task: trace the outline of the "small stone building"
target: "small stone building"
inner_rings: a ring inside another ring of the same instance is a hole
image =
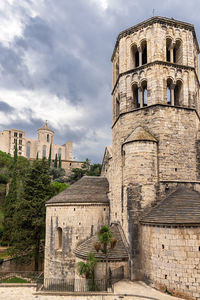
[[[113,69],[113,95],[112,146],[106,146],[102,167],[101,178],[84,178],[56,197],[56,202],[52,199],[47,204],[47,228],[45,262],[45,276],[67,276],[71,272],[75,272],[77,259],[86,259],[87,249],[90,249],[100,225],[108,224],[120,234],[119,241],[118,266],[124,265],[131,280],[143,280],[155,287],[186,299],[200,300],[200,121],[199,76],[198,58],[199,48],[194,26],[188,23],[161,17],[153,17],[118,34],[112,57]],[[63,231],[63,245],[60,253],[55,245],[61,227]],[[104,194],[104,202],[98,202],[91,200]],[[77,234],[79,221],[82,231],[81,236]],[[62,206],[63,194],[68,200]],[[80,209],[75,212],[75,200]],[[64,267],[72,256],[73,262]],[[103,262],[97,267],[103,271]],[[70,252],[66,249],[64,245],[70,245]],[[99,181],[101,188],[96,190]],[[89,205],[91,209],[83,211]],[[88,186],[86,191],[85,184],[89,182]],[[128,256],[123,257],[122,253]],[[74,188],[77,192],[75,196]]]

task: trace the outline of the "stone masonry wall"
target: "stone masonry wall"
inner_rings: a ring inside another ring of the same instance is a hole
[[[73,204],[65,204],[63,205],[55,204],[55,206],[47,206],[46,221],[46,230],[45,261],[45,265],[44,272],[45,278],[58,278],[60,279],[68,277],[74,277],[75,267],[75,256],[73,252],[77,245],[97,232],[102,224],[108,224],[109,210],[109,206],[105,204],[90,204],[84,203],[84,205],[80,205],[75,203]],[[62,249],[58,249],[58,234],[57,229],[58,227],[62,228]]]
[[[164,291],[166,291],[166,289],[174,295],[190,300],[195,299],[195,300],[200,299],[200,288],[199,290],[200,282],[200,227],[182,228],[175,228],[144,226],[141,227],[141,238],[140,242],[142,247],[141,260],[142,267],[146,281],[150,283],[155,287]]]
[[[137,126],[141,126],[155,136],[158,141],[158,181],[165,180],[196,181],[198,176],[196,161],[196,144],[195,142],[197,134],[199,121],[197,114],[194,110],[172,107],[162,106],[158,105],[138,110],[122,115],[113,127],[113,143],[112,149],[113,153],[112,174],[116,174],[114,175],[110,184],[112,192],[111,198],[111,222],[116,221],[121,221],[122,215],[122,187],[123,183],[122,172],[123,161],[121,148],[123,143],[127,137]],[[136,182],[139,183],[137,179],[133,176],[132,183]],[[141,162],[139,156],[137,163]],[[141,174],[143,173],[143,169],[141,166]],[[134,156],[132,163],[134,166]],[[143,180],[141,180],[141,184],[143,184]],[[156,200],[152,198],[152,202]],[[124,211],[126,211],[126,207],[124,207]]]

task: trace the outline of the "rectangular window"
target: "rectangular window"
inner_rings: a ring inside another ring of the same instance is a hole
[[[22,150],[22,146],[19,146],[19,150]]]
[[[20,139],[19,141],[19,145],[22,145],[22,140]]]
[[[15,137],[14,141],[15,145],[17,143],[17,139]]]
[[[17,137],[17,132],[14,132],[14,137]]]
[[[19,133],[19,138],[22,138],[22,133]]]

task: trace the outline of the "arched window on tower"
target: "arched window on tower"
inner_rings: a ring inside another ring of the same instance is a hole
[[[144,82],[143,80],[141,84],[142,94],[141,92],[142,100],[141,98],[142,104],[140,106],[140,107],[144,107],[147,106],[148,102],[147,104],[147,82],[145,79]]]
[[[172,60],[172,55],[173,57],[172,52],[173,51],[172,44],[172,40],[171,38],[167,38],[166,41],[166,61],[170,62],[174,62]]]
[[[147,43],[145,39],[144,42],[143,40],[141,44],[142,58],[142,65],[147,63]]]
[[[183,55],[182,52],[182,44],[181,40],[176,40],[176,42],[174,46],[173,53],[173,62],[177,64],[182,64]]]
[[[62,229],[63,228],[59,227],[57,229],[57,248],[58,250],[62,250]]]
[[[136,44],[135,44],[131,47],[131,51],[132,65],[131,63],[133,69],[134,68],[135,68],[139,66],[139,52]]]
[[[183,104],[183,97],[182,92],[183,94],[183,85],[181,80],[178,80],[175,86],[174,91],[174,104],[175,106],[179,106]]]
[[[42,152],[42,157],[46,157],[46,152],[47,146],[45,145],[43,145]]]
[[[174,105],[174,87],[173,82],[171,78],[168,78],[167,81],[167,104],[170,105]]]
[[[133,84],[132,88],[133,98],[133,108],[139,108],[140,106],[140,100],[139,89],[137,84]]]
[[[29,158],[30,158],[30,157],[31,143],[29,142],[27,142],[26,147],[26,157]]]

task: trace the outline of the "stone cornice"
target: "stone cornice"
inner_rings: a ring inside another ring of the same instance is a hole
[[[195,31],[194,25],[189,23],[176,20],[167,18],[165,17],[156,16],[146,20],[121,32],[119,34],[117,38],[113,52],[111,59],[112,62],[118,45],[121,38],[131,34],[146,27],[155,24],[153,23],[158,23],[164,25],[173,26],[177,28],[180,28],[192,31],[194,38],[196,42],[198,51],[199,51],[199,47]]]
[[[109,208],[109,203],[102,203],[98,202],[100,203],[93,202],[95,203],[87,202],[79,202],[81,203],[71,202],[63,203],[59,202],[56,202],[52,203],[46,203],[45,206],[48,207],[61,207],[66,206],[70,207],[79,206],[108,206]]]
[[[119,114],[118,118],[115,121],[112,126],[112,130],[113,129],[115,125],[120,118],[122,116],[128,114],[136,112],[134,111],[145,110],[154,109],[156,107],[164,107],[180,109],[186,110],[193,111],[195,112],[199,120],[200,120],[200,118],[195,108],[186,107],[174,106],[169,105],[161,103],[157,103],[157,104],[150,105],[142,108],[137,108],[130,111],[124,112]]]
[[[195,76],[197,80],[199,85],[200,85],[198,76],[197,76],[195,68],[190,66],[182,65],[177,64],[165,61],[154,61],[149,63],[148,63],[144,65],[131,69],[125,72],[119,74],[115,84],[112,91],[111,95],[113,95],[114,92],[117,85],[119,81],[120,77],[133,73],[134,73],[141,70],[148,68],[154,65],[162,65],[179,69],[188,70],[194,71],[195,72]]]

